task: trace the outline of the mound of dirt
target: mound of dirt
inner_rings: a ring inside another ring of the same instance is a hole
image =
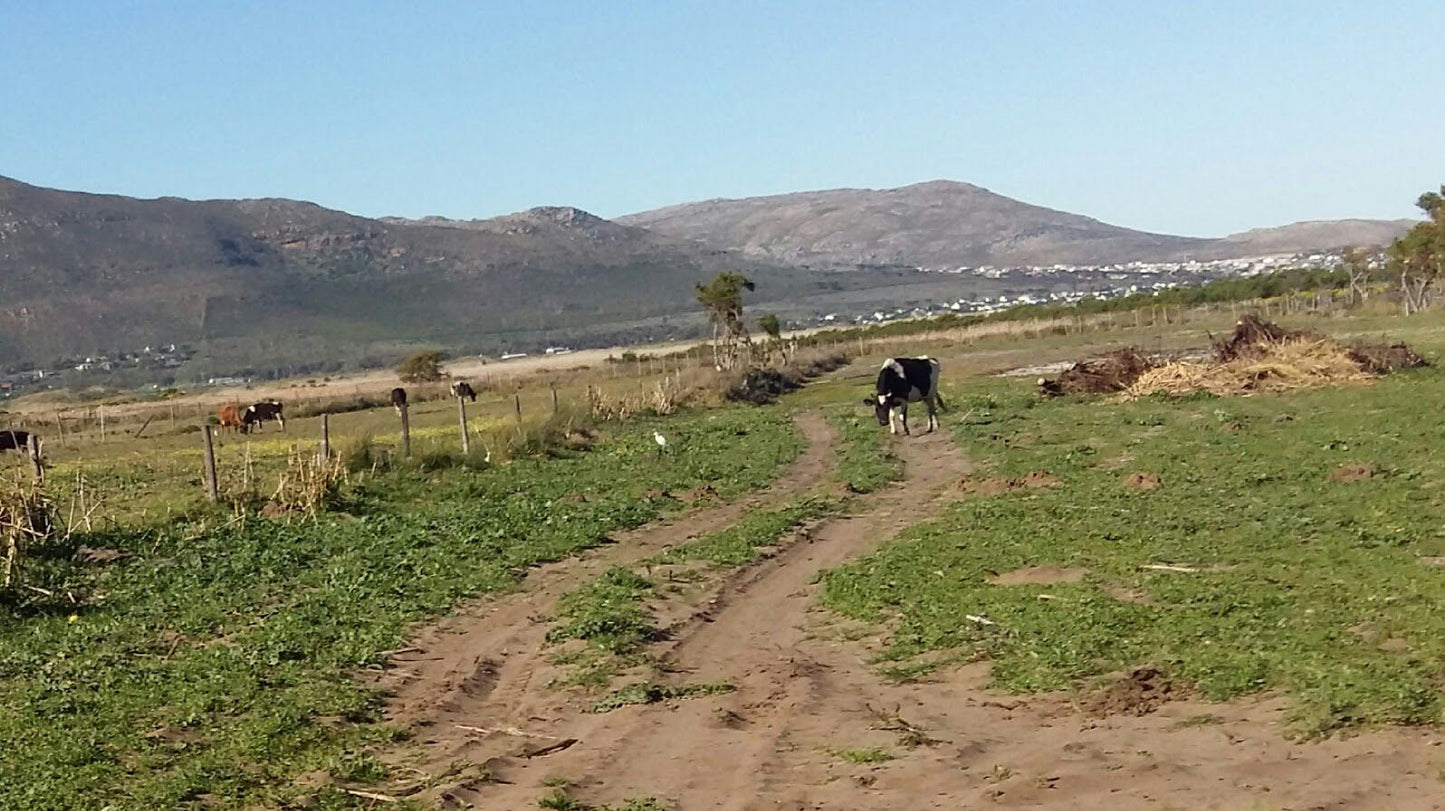
[[[1243,358],[1257,358],[1267,356],[1273,347],[1296,341],[1320,341],[1326,338],[1319,333],[1305,330],[1289,331],[1249,313],[1239,319],[1233,332],[1228,336],[1212,343],[1216,363],[1226,363]]]
[[[1148,473],[1134,473],[1125,477],[1123,481],[1124,486],[1131,489],[1147,491],[1157,489],[1161,484],[1161,480],[1157,475]]]
[[[1040,392],[1050,396],[1059,396],[1071,394],[1099,394],[1119,392],[1127,389],[1145,372],[1156,364],[1136,349],[1129,347],[1112,351],[1103,355],[1076,363],[1053,380],[1039,379]]]
[[[1086,711],[1099,716],[1119,715],[1142,716],[1153,712],[1166,702],[1182,698],[1186,692],[1171,682],[1158,670],[1146,667],[1138,669],[1085,699],[1082,705]]]
[[[1373,468],[1368,465],[1346,465],[1338,467],[1331,475],[1330,480],[1341,483],[1348,483],[1372,478],[1374,474]]]
[[[1348,355],[1364,372],[1374,375],[1382,375],[1405,369],[1428,367],[1428,362],[1404,343],[1389,344],[1358,344],[1348,349]]]

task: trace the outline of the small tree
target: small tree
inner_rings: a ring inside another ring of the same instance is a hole
[[[1398,272],[1405,314],[1412,314],[1428,307],[1436,284],[1445,272],[1445,185],[1438,192],[1426,192],[1417,201],[1417,205],[1429,218],[1418,224],[1392,244],[1388,252],[1392,269]]]
[[[435,382],[444,378],[439,364],[446,358],[443,353],[436,351],[425,351],[416,353],[407,358],[396,367],[396,372],[402,381],[410,383]]]
[[[1371,274],[1371,259],[1379,250],[1378,246],[1371,247],[1352,247],[1345,251],[1342,258],[1342,266],[1348,276],[1351,305],[1358,305],[1368,299],[1369,290],[1368,285]]]
[[[710,283],[696,285],[697,298],[707,314],[713,327],[713,349],[716,368],[730,370],[738,368],[748,356],[751,342],[743,316],[742,292],[755,290],[755,283],[740,274],[728,271],[719,273]]]

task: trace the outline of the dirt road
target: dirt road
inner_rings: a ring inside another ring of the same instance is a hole
[[[967,464],[943,434],[905,438],[895,444],[905,464],[905,482],[857,501],[852,514],[812,528],[772,558],[718,579],[708,600],[659,612],[672,618],[665,640],[651,649],[666,684],[726,683],[736,689],[726,694],[592,713],[592,699],[550,686],[558,672],[543,647],[546,617],[559,594],[614,563],[626,563],[703,532],[727,526],[747,509],[806,490],[827,475],[830,437],[821,419],[807,417],[808,451],[774,492],[749,504],[716,507],[633,533],[589,559],[560,563],[529,578],[528,589],[423,633],[389,678],[394,719],[418,731],[406,763],[433,778],[419,798],[449,808],[530,809],[561,780],[578,802],[600,804],[651,795],[678,809],[948,809],[984,807],[1150,809],[1445,808],[1444,755],[1437,732],[1394,730],[1316,743],[1292,743],[1281,736],[1279,701],[1221,705],[1175,702],[1146,715],[1097,717],[1083,713],[1066,694],[1022,699],[986,692],[987,664],[970,665],[920,683],[889,684],[867,662],[868,644],[852,640],[813,604],[814,577],[945,508]],[[860,764],[860,753],[875,749],[892,759]]]

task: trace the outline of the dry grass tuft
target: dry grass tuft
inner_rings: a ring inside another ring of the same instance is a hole
[[[286,469],[281,473],[277,488],[266,508],[267,513],[291,513],[298,512],[314,515],[335,501],[347,479],[347,463],[341,457],[323,458],[313,450],[305,450],[294,446],[288,454]]]
[[[0,586],[10,587],[18,575],[26,550],[31,544],[49,539],[55,532],[54,507],[39,481],[26,482],[8,477],[0,480]]]

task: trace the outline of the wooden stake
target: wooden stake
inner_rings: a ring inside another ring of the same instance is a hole
[[[62,446],[68,447],[68,441],[63,422],[58,412],[57,411],[54,418],[57,425],[59,435],[61,439]]]
[[[522,421],[522,410],[519,393],[514,393],[514,410],[516,422],[520,425]]]
[[[468,424],[467,419],[465,398],[459,396],[457,399],[459,424],[461,440],[461,446],[463,455],[469,455],[470,450]]]
[[[401,430],[402,453],[404,458],[410,458],[411,454],[411,449],[409,419],[409,406],[405,403],[400,404]]]
[[[176,427],[176,412],[174,403],[169,405],[169,411],[170,427],[173,432]]]
[[[99,419],[101,439],[104,442],[107,436],[106,415],[103,407],[99,407],[97,408]]]
[[[36,482],[43,482],[44,476],[44,465],[41,456],[41,449],[39,437],[33,433],[28,436],[27,443],[27,451],[31,463],[33,476]]]
[[[551,391],[552,414],[555,415],[559,412],[559,399],[557,389],[552,386]]]
[[[219,497],[216,467],[211,425],[205,423],[202,427],[202,433],[204,452],[205,472],[205,484],[207,497],[210,502],[217,502]]]
[[[331,456],[329,437],[329,414],[324,412],[321,416],[321,435],[319,455],[320,459],[324,462],[328,461]]]

